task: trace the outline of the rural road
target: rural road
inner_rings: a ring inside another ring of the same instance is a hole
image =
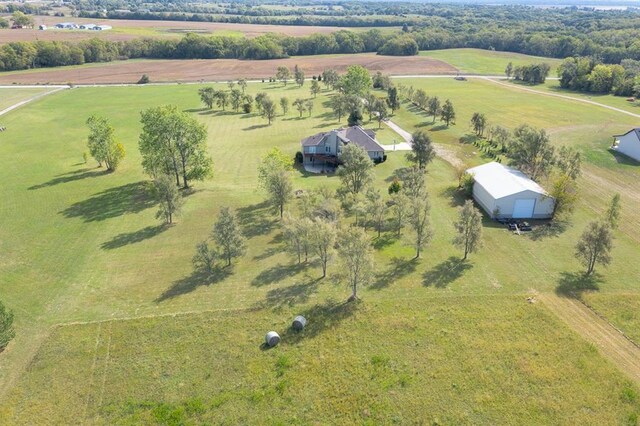
[[[640,349],[622,333],[579,301],[573,298],[559,296],[555,294],[546,293],[539,295],[539,299],[559,318],[586,340],[594,344],[602,354],[616,365],[635,383],[640,384]]]

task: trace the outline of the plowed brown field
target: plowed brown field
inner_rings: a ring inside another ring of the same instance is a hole
[[[403,57],[380,56],[373,54],[359,54],[355,55],[309,56],[264,61],[222,59],[210,60],[152,60],[122,61],[88,66],[46,69],[24,72],[0,73],[0,84],[48,84],[63,83],[85,84],[136,83],[143,74],[147,74],[153,82],[225,81],[239,78],[260,79],[275,75],[277,67],[283,65],[292,68],[296,64],[301,67],[307,76],[317,75],[329,67],[341,72],[351,65],[359,64],[374,72],[379,71],[392,75],[445,74],[456,73],[457,69],[444,62],[423,56]]]

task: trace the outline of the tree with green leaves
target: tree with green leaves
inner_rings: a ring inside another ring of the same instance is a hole
[[[201,181],[213,175],[213,163],[211,157],[207,155],[207,134],[205,126],[186,113],[178,110],[176,106],[169,105],[150,108],[141,113],[142,132],[139,139],[139,148],[143,159],[142,163],[144,171],[154,178],[164,174],[170,174],[175,176],[177,186],[181,186],[180,177],[182,177],[182,186],[187,189],[191,180]]]
[[[289,109],[289,102],[288,98],[284,97],[281,97],[280,101],[280,105],[283,112],[283,115],[286,115]]]
[[[408,152],[406,156],[408,160],[416,165],[420,169],[424,170],[429,163],[434,159],[436,154],[430,137],[424,130],[418,130],[412,134],[411,151]]]
[[[471,119],[471,125],[477,137],[483,137],[487,124],[487,119],[484,113],[475,112]]]
[[[320,84],[317,80],[313,80],[311,81],[310,92],[313,96],[315,98],[320,91]]]
[[[554,200],[553,218],[557,218],[565,214],[571,213],[573,210],[578,197],[577,195],[578,191],[576,182],[568,175],[564,173],[559,173],[552,183],[552,187],[549,194]]]
[[[245,92],[247,85],[247,80],[244,78],[240,78],[237,83],[238,85],[241,89],[243,96],[245,93]]]
[[[235,88],[231,90],[230,95],[230,102],[233,109],[237,112],[238,112],[243,102],[243,94],[241,90]]]
[[[277,79],[284,83],[285,87],[286,86],[288,81],[291,77],[291,73],[288,67],[284,66],[279,66],[277,69],[276,75],[276,79]]]
[[[380,129],[383,122],[388,119],[389,115],[387,110],[385,101],[381,99],[377,99],[375,105],[374,105],[376,117],[379,125],[379,129]]]
[[[372,119],[375,112],[376,102],[378,99],[373,93],[369,92],[363,96],[365,110],[368,114],[368,119],[369,123]]]
[[[301,88],[304,84],[305,80],[305,76],[304,72],[298,67],[297,63],[294,67],[294,80]]]
[[[196,246],[196,253],[192,259],[192,263],[196,271],[200,271],[208,275],[210,275],[214,272],[215,268],[215,262],[217,255],[214,249],[210,248],[207,241],[203,241]]]
[[[370,240],[363,229],[358,227],[350,227],[345,230],[341,231],[338,242],[338,251],[344,270],[347,273],[349,285],[353,291],[348,301],[358,300],[357,292],[358,288],[368,283],[371,279],[373,266],[373,252]]]
[[[217,106],[222,108],[223,112],[226,108],[227,103],[228,105],[229,99],[229,93],[225,91],[221,90],[217,91],[215,96],[216,98],[216,102]]]
[[[513,66],[512,62],[509,62],[506,67],[505,70],[505,74],[508,80],[509,79],[510,79],[513,73]]]
[[[217,91],[212,87],[203,87],[198,90],[198,93],[202,102],[208,107],[206,108],[212,109],[216,98]]]
[[[535,180],[547,176],[555,162],[555,150],[551,143],[547,134],[543,129],[537,130],[527,125],[520,125],[514,132],[514,137],[509,145],[508,152],[510,159],[510,164],[528,174],[531,179]]]
[[[335,89],[337,84],[338,83],[340,78],[338,74],[335,70],[331,69],[327,70],[324,70],[322,74],[322,81],[327,88]]]
[[[263,103],[264,99],[268,97],[267,93],[263,92],[258,92],[260,93],[257,93],[254,100],[258,111],[262,116],[263,111],[262,106],[263,108]]]
[[[301,218],[295,218],[287,214],[283,219],[283,234],[287,250],[296,256],[299,264],[302,263],[304,256],[304,262],[307,262],[309,253],[312,246],[312,234],[314,227],[314,225],[311,219],[305,217]]]
[[[342,183],[343,188],[351,194],[356,195],[365,189],[373,180],[373,164],[366,150],[358,145],[354,144],[348,144],[343,148],[341,158],[342,164],[338,167],[336,172]]]
[[[156,214],[156,219],[162,219],[167,224],[172,224],[174,216],[180,215],[183,203],[183,198],[181,193],[173,181],[172,177],[168,175],[161,175],[156,178],[153,184],[155,197],[159,204],[159,208]]]
[[[425,171],[416,166],[414,166],[403,170],[401,174],[401,179],[403,183],[403,190],[406,195],[412,199],[421,198],[425,193]]]
[[[246,241],[242,233],[239,225],[233,212],[228,207],[223,207],[219,214],[218,219],[214,225],[212,235],[213,239],[218,245],[221,251],[221,254],[227,262],[227,266],[231,265],[232,259],[244,255],[246,248]]]
[[[559,151],[555,162],[556,166],[560,169],[562,173],[568,176],[574,180],[580,176],[581,172],[581,155],[576,149],[565,146],[562,146]]]
[[[378,191],[372,191],[367,198],[367,211],[369,216],[373,222],[378,238],[380,237],[382,229],[383,229],[387,211],[387,205]]]
[[[428,243],[431,239],[433,234],[430,225],[429,217],[430,209],[430,203],[425,193],[423,197],[411,199],[411,202],[409,220],[409,224],[414,234],[414,246],[416,250],[416,254],[415,258],[419,258],[422,250]]]
[[[397,88],[392,86],[388,88],[386,102],[391,111],[392,116],[400,107],[401,106]]]
[[[311,116],[313,110],[314,104],[313,100],[309,99],[307,101],[306,99],[304,106],[306,111],[308,112],[309,116]]]
[[[340,79],[340,85],[341,89],[344,94],[362,96],[370,90],[372,86],[372,79],[367,69],[360,65],[352,65],[347,68],[347,72]]]
[[[229,89],[229,90],[233,90],[235,85],[235,82],[231,80],[230,79],[227,83],[227,85]]]
[[[279,210],[280,218],[283,218],[284,207],[293,197],[293,185],[290,174],[288,171],[280,169],[281,170],[275,170],[271,172],[266,189],[269,195],[269,200],[271,204]]]
[[[313,251],[320,261],[322,269],[322,278],[325,278],[327,274],[327,265],[333,254],[337,237],[337,232],[335,224],[325,220],[315,218],[310,229],[310,244]]]
[[[347,123],[349,127],[356,126],[361,126],[363,123],[363,117],[361,112],[359,109],[355,109],[350,112],[350,113],[347,120]]]
[[[476,208],[471,200],[467,200],[464,205],[460,208],[458,220],[454,224],[457,234],[454,240],[454,245],[463,249],[464,253],[463,260],[467,259],[469,253],[475,252],[482,246],[482,213]]]
[[[305,111],[305,103],[304,99],[300,98],[297,98],[292,104],[295,109],[299,112],[299,117],[301,118]]]
[[[347,111],[347,106],[345,102],[344,97],[340,95],[333,95],[329,102],[329,106],[337,117],[339,123],[341,118]]]
[[[451,124],[455,125],[455,121],[456,115],[454,108],[450,100],[448,98],[443,105],[440,112],[440,116],[441,120],[446,123],[447,128]]]
[[[438,97],[433,97],[428,99],[427,108],[427,113],[433,117],[433,121],[432,121],[434,124],[437,116],[441,111],[440,101]]]
[[[428,106],[430,99],[426,92],[422,89],[418,89],[414,94],[412,99],[413,103],[421,109],[425,111],[428,107]]]
[[[594,272],[596,264],[607,265],[611,262],[612,258],[610,253],[613,246],[613,237],[611,229],[608,223],[597,221],[589,223],[575,247],[575,253],[577,258],[586,268],[585,274],[588,276]]]
[[[88,144],[88,148],[91,155],[100,165],[104,164],[108,171],[115,171],[120,163],[125,158],[125,150],[123,145],[116,140],[114,134],[115,130],[106,118],[95,116],[90,116],[86,122],[89,128]]]
[[[270,125],[275,118],[277,113],[276,105],[274,101],[267,96],[262,99],[261,106],[262,110],[261,115],[268,120],[268,125]]]
[[[605,222],[609,224],[612,229],[617,229],[619,224],[621,209],[622,208],[621,201],[621,197],[619,193],[613,195],[605,214]]]
[[[406,225],[408,218],[409,209],[410,205],[410,200],[408,196],[399,192],[395,193],[391,196],[391,211],[393,227],[397,233],[397,238],[401,238],[402,234],[402,231]]]
[[[16,10],[12,15],[12,20],[14,24],[14,25],[24,27],[31,27],[35,24],[34,23],[33,17],[30,16],[20,11]]]
[[[12,311],[6,309],[6,308],[2,302],[0,302],[0,353],[7,347],[9,343],[15,336],[15,331],[13,325],[14,315]]]
[[[10,27],[10,26],[9,22],[5,19],[1,17],[0,18],[0,29],[5,29]]]

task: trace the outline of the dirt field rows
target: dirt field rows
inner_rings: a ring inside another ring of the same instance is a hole
[[[67,83],[83,84],[134,83],[138,81],[142,74],[148,74],[152,82],[224,81],[241,78],[267,78],[274,75],[277,67],[283,65],[293,68],[297,63],[308,76],[315,75],[330,67],[342,73],[350,65],[359,64],[364,66],[372,72],[379,71],[392,75],[437,74],[447,74],[454,73],[458,70],[445,62],[422,56],[406,57],[379,56],[374,54],[330,56],[330,66],[327,56],[313,56],[263,61],[222,59],[216,60],[154,60],[124,61],[79,67],[72,67],[0,74],[0,83],[8,84]]]

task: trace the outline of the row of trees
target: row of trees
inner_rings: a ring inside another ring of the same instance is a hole
[[[451,125],[455,125],[456,113],[452,103],[449,99],[445,100],[443,104],[437,96],[430,97],[423,89],[416,89],[412,86],[398,85],[398,89],[399,94],[418,108],[424,111],[428,115],[433,117],[433,124],[438,117],[448,126]]]
[[[539,63],[513,66],[512,62],[509,62],[505,70],[505,74],[508,79],[512,77],[516,80],[531,84],[543,84],[548,76],[550,69],[550,65],[546,63]]]
[[[565,59],[558,68],[558,76],[560,80],[560,86],[566,89],[598,93],[610,93],[621,96],[640,96],[640,60],[624,59],[620,65],[610,65],[604,64],[596,57],[575,57]]]

